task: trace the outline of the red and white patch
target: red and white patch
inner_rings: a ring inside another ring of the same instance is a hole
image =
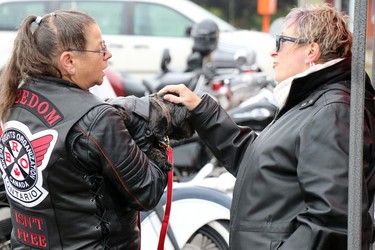
[[[42,172],[47,165],[57,140],[58,134],[55,130],[47,130],[32,134],[25,124],[15,121],[10,121],[5,124],[3,134],[0,145],[0,164],[6,192],[11,199],[27,207],[32,207],[37,205],[44,200],[49,192],[42,187],[43,181]]]

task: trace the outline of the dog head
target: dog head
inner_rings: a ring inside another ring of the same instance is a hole
[[[173,140],[189,139],[194,134],[194,130],[189,120],[190,114],[185,106],[172,103],[165,101],[162,96],[154,94],[149,96],[139,98],[134,96],[120,97],[108,100],[106,101],[116,107],[120,116],[127,127],[129,132],[140,148],[164,170],[170,170],[172,166],[168,159],[167,151],[168,145],[166,138]]]
[[[190,116],[190,113],[184,105],[172,103],[164,100],[163,96],[155,94],[151,95],[150,94],[149,127],[156,137],[160,139],[167,136],[173,140],[179,140],[191,138],[194,133],[194,130],[189,120]]]
[[[184,105],[172,103],[164,100],[163,96],[155,94],[143,97],[128,96],[126,97],[119,97],[107,100],[107,102],[117,108],[125,124],[127,125],[128,129],[138,125],[140,119],[146,122],[153,135],[159,139],[161,139],[167,136],[171,139],[176,140],[189,139],[194,133],[194,129],[191,124],[189,119],[190,117],[190,113]]]

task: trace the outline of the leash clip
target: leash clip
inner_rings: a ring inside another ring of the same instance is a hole
[[[172,165],[173,163],[173,151],[171,146],[170,145],[170,140],[168,136],[165,136],[162,141],[159,142],[159,146],[162,148],[167,152],[168,160]]]

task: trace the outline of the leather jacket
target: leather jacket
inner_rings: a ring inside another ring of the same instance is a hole
[[[5,125],[0,152],[1,168],[5,177],[5,187],[11,210],[13,228],[11,239],[12,249],[140,249],[140,239],[138,211],[147,211],[156,206],[167,184],[167,173],[151,162],[133,140],[115,108],[103,102],[87,91],[83,90],[64,80],[42,76],[33,83],[24,84],[19,90],[19,96],[11,109],[8,121]],[[20,156],[19,149],[27,156]]]
[[[349,140],[350,114],[350,102],[351,60],[345,60],[321,70],[293,80],[290,92],[285,105],[277,114],[273,122],[258,135],[249,128],[237,126],[227,114],[217,103],[206,95],[201,102],[192,113],[192,119],[196,130],[215,155],[236,178],[231,209],[230,249],[237,250],[261,249],[300,250],[347,249]],[[368,78],[366,82],[363,152],[363,173],[364,177],[362,213],[362,249],[369,249],[372,230],[372,221],[369,211],[374,196],[375,180],[375,114],[374,91]]]

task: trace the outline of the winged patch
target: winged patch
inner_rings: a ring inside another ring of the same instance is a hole
[[[47,166],[57,141],[58,135],[57,131],[52,129],[43,130],[33,134],[25,124],[17,121],[8,121],[3,128],[3,134],[1,138],[0,149],[0,168],[2,172],[4,183],[8,196],[16,202],[28,207],[32,207],[37,205],[43,201],[47,196],[48,192],[43,186],[43,171]]]
[[[52,139],[53,141],[53,136],[51,135],[46,135],[46,136],[38,138],[30,142],[34,150],[36,158],[37,165],[38,167],[41,165],[45,155],[46,154],[48,149],[51,145]]]

